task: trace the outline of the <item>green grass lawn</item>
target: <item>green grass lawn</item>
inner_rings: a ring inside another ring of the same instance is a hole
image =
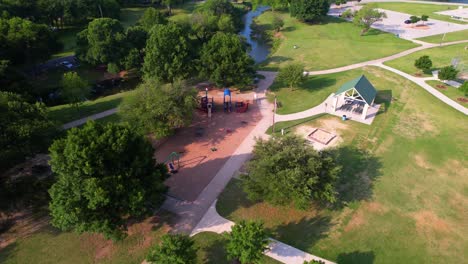
[[[435,12],[458,9],[458,5],[448,5],[428,4],[414,3],[392,2],[385,2],[383,3],[372,3],[368,4],[375,8],[380,8],[384,9],[408,14],[417,16],[428,15],[430,19],[434,19],[444,21],[461,24],[468,24],[467,22],[449,18],[451,17],[446,15],[436,14]]]
[[[281,33],[281,42],[275,53],[271,54],[270,58],[262,64],[262,68],[274,70],[281,66],[294,61],[303,63],[307,70],[317,70],[334,68],[379,58],[391,55],[417,46],[416,44],[396,37],[396,36],[373,29],[366,36],[360,36],[361,29],[353,24],[340,19],[329,17],[325,23],[313,25],[302,23],[290,17],[288,13],[282,13],[278,12],[276,13],[284,19],[285,25]],[[270,29],[274,12],[266,12],[257,18],[256,23],[263,28]],[[298,48],[294,49],[295,44]]]
[[[271,91],[268,96],[271,102],[273,95],[277,95],[277,101],[281,103],[281,107],[277,109],[277,114],[290,114],[306,110],[315,106],[323,102],[330,94],[335,92],[345,83],[363,74],[364,74],[377,89],[383,89],[388,86],[388,82],[374,74],[375,70],[374,68],[359,68],[359,69],[331,74],[323,75],[311,76],[307,78],[303,85],[297,88],[292,90],[286,85],[277,80],[270,88]]]
[[[74,107],[68,104],[50,107],[48,112],[49,118],[59,123],[65,123],[69,122],[98,113],[114,108],[119,106],[125,97],[133,96],[133,91],[127,91],[104,97],[100,98],[93,101],[88,101],[84,103],[79,107],[79,111]],[[107,118],[107,120],[116,121],[118,117],[117,116],[113,117],[108,117],[100,121],[104,122]]]
[[[224,248],[226,245],[227,241],[222,235],[210,232],[204,232],[196,235],[192,238],[195,240],[195,244],[198,249],[197,255],[197,259],[196,263],[203,264],[229,264],[234,262],[228,261],[226,252]],[[267,256],[264,256],[260,263],[267,264],[277,264],[281,263]]]
[[[424,55],[429,56],[432,61],[433,65],[433,69],[438,69],[447,66],[451,65],[451,63],[454,58],[458,58],[460,59],[459,63],[460,67],[465,64],[465,70],[468,66],[468,52],[464,49],[468,44],[459,44],[442,47],[437,47],[419,51],[397,59],[385,62],[384,64],[402,71],[412,75],[421,74],[421,71],[414,66],[414,61]],[[432,76],[432,72],[427,72],[422,74],[425,76]]]
[[[249,201],[239,186],[239,180],[232,180],[218,199],[217,210],[223,216],[231,220],[251,219],[262,220],[273,236],[281,241],[316,255],[341,263],[456,263],[468,260],[467,215],[468,197],[468,144],[466,140],[468,125],[465,115],[449,107],[415,84],[397,75],[379,68],[369,67],[364,69],[366,75],[379,91],[378,101],[384,105],[371,126],[355,122],[343,122],[337,117],[328,115],[311,121],[300,126],[321,127],[335,131],[342,139],[336,152],[341,154],[339,161],[343,168],[338,186],[340,191],[339,198],[344,207],[324,208],[316,205],[305,211],[297,211],[290,206],[276,207],[260,201],[256,202]],[[354,70],[342,74],[355,76],[363,70]],[[364,155],[355,148],[367,150],[370,154]],[[335,75],[328,75],[332,80]]]
[[[417,39],[419,40],[431,43],[443,43],[456,41],[463,40],[468,40],[468,30],[460,30],[462,31],[458,31],[447,33],[446,32],[445,37],[444,39],[444,34],[430,36]]]
[[[445,84],[439,81],[433,80],[429,80],[431,81],[426,81],[426,83],[437,89],[437,90],[445,95],[457,103],[465,107],[468,107],[468,103],[464,102],[461,102],[457,99],[461,98],[465,98],[468,99],[463,93],[456,88]],[[441,89],[437,87],[438,85],[442,85],[447,88],[445,89]]]
[[[104,239],[102,236],[93,234],[85,234],[79,235],[75,233],[67,232],[62,232],[52,227],[48,226],[42,229],[28,237],[20,239],[0,251],[0,263],[6,264],[21,263],[33,263],[37,264],[46,263],[69,263],[73,264],[86,263],[104,263],[141,264],[145,258],[149,248],[153,243],[157,243],[160,237],[165,234],[170,230],[170,223],[172,216],[168,213],[163,213],[161,216],[146,220],[145,222],[136,224],[130,227],[131,233],[122,241],[114,242]]]

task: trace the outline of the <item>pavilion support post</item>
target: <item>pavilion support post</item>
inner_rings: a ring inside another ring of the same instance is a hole
[[[333,95],[332,110],[334,112],[336,112],[337,105],[338,101],[338,97],[336,94],[334,97]]]
[[[364,106],[362,114],[361,119],[364,120],[366,119],[369,106],[366,102],[366,104]]]

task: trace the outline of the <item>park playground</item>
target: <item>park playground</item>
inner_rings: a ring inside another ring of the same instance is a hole
[[[155,155],[158,162],[172,163],[173,167],[177,172],[172,174],[165,184],[169,187],[169,195],[178,199],[191,201],[195,200],[205,187],[209,183],[246,137],[253,129],[261,117],[260,111],[254,101],[254,92],[242,93],[232,90],[230,98],[225,93],[225,89],[218,89],[210,87],[207,92],[204,88],[200,89],[199,96],[200,108],[194,114],[193,122],[190,126],[176,130],[175,134],[164,141],[156,150]],[[211,119],[202,104],[206,97],[213,104]],[[236,102],[245,104],[241,106],[236,107]],[[244,106],[248,103],[248,109]]]

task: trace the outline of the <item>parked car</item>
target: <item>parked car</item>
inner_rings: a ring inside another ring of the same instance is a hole
[[[407,24],[411,24],[411,20],[407,19],[409,20],[405,20],[404,23]]]

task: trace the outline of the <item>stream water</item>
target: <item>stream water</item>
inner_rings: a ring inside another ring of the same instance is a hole
[[[266,6],[258,6],[257,9],[249,11],[243,18],[244,25],[244,29],[239,33],[241,36],[245,37],[246,41],[250,44],[251,48],[249,55],[253,58],[256,63],[259,63],[265,60],[268,56],[270,51],[268,45],[260,38],[252,38],[251,33],[252,35],[252,30],[251,26],[255,17],[259,16],[261,14],[270,8]]]

